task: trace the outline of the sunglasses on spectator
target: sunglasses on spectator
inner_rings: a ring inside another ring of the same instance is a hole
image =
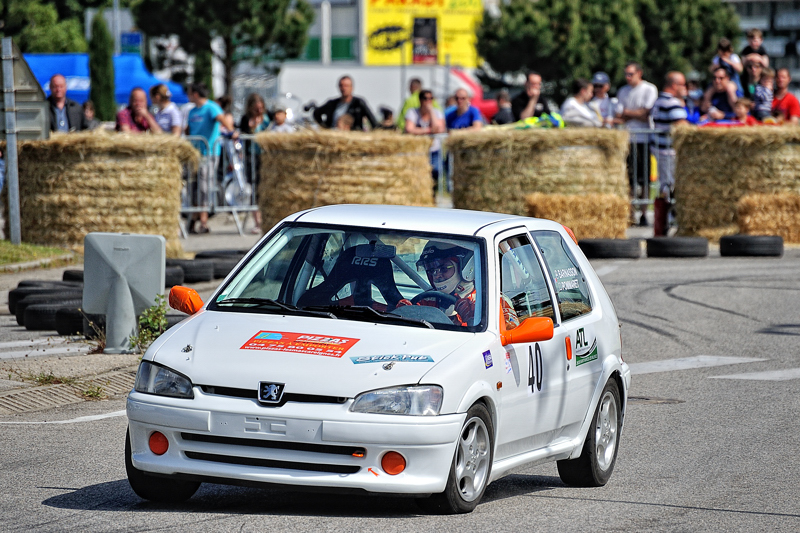
[[[422,101],[426,101],[433,100],[433,98],[431,97],[423,97],[419,99]]]
[[[468,97],[463,97],[464,96],[460,97],[456,97],[456,100],[468,100]]]
[[[714,79],[717,80],[724,80],[728,78],[725,76],[714,76]]]

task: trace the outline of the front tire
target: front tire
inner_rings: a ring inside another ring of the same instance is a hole
[[[607,383],[602,393],[593,417],[580,457],[575,459],[558,461],[557,465],[560,478],[565,484],[578,487],[597,487],[605,485],[612,474],[617,455],[621,424],[621,406],[619,388],[612,377]]]
[[[488,484],[493,458],[494,433],[491,418],[487,409],[482,403],[476,403],[469,410],[458,441],[455,454],[444,492],[435,494],[424,500],[419,500],[419,504],[427,511],[442,514],[468,513],[474,510],[482,498]]]
[[[125,465],[130,486],[137,495],[143,499],[161,503],[180,503],[190,499],[198,489],[201,483],[154,476],[149,475],[142,471],[135,468],[131,461],[132,454],[129,431],[126,431],[125,454]]]

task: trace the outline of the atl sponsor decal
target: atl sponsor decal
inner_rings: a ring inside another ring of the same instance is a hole
[[[340,358],[360,340],[358,339],[301,333],[286,332],[260,331],[245,343],[240,349],[247,350],[260,350],[298,353]]]

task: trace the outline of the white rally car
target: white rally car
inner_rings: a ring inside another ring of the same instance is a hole
[[[621,356],[620,328],[612,302],[568,229],[551,221],[491,213],[406,207],[342,205],[312,209],[287,217],[255,246],[204,305],[190,288],[174,288],[170,295],[171,304],[193,315],[164,334],[145,353],[127,403],[126,466],[130,484],[139,497],[157,501],[182,501],[192,496],[201,482],[253,485],[268,484],[413,495],[427,508],[447,513],[472,511],[491,481],[524,464],[556,461],[563,482],[579,486],[604,486],[614,469],[630,380],[630,369]]]

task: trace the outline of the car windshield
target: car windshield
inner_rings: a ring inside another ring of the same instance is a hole
[[[216,311],[252,312],[386,323],[403,326],[466,331],[482,330],[485,298],[482,267],[484,263],[481,241],[460,236],[365,229],[331,225],[287,225],[266,241],[229,282],[223,286],[209,308]]]

